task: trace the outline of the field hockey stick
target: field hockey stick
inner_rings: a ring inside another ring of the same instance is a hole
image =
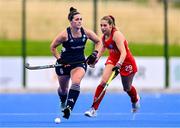
[[[56,64],[44,65],[36,66],[32,66],[28,63],[26,63],[25,65],[25,69],[26,68],[30,70],[37,70],[44,69],[53,68],[65,65],[63,64]],[[84,61],[75,62],[67,64],[68,65],[77,64],[86,62],[86,60]]]
[[[99,96],[95,99],[92,106],[96,103],[97,103],[97,102],[101,97],[106,90],[111,81],[117,76],[116,72],[114,70],[111,75],[105,85],[102,91]]]

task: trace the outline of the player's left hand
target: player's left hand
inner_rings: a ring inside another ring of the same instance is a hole
[[[113,71],[117,72],[115,73],[116,75],[119,74],[121,68],[121,64],[119,63],[118,63],[113,67],[112,71]]]
[[[90,65],[94,65],[97,59],[97,57],[98,51],[96,50],[89,56],[88,56],[87,60],[87,64]]]
[[[98,60],[97,58],[94,63],[89,65],[89,67],[94,68],[95,68],[95,64],[99,61]]]

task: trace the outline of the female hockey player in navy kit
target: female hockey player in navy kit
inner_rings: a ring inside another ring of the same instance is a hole
[[[85,74],[87,68],[87,64],[93,64],[95,61],[99,50],[101,46],[101,42],[97,35],[93,32],[91,30],[85,29],[82,25],[82,18],[80,13],[75,8],[71,7],[68,15],[68,19],[70,23],[70,26],[68,27],[58,35],[57,36],[52,42],[50,48],[51,46],[51,51],[57,60],[57,63],[62,64],[65,66],[56,67],[55,70],[58,77],[59,83],[58,94],[60,99],[63,116],[64,118],[68,119],[73,108],[79,95],[80,91],[80,85],[81,81]],[[86,59],[85,58],[84,54],[84,50],[87,39],[88,39],[92,40],[95,44],[95,49],[90,56]],[[62,49],[60,55],[58,52],[56,47],[60,45],[62,45]],[[70,78],[72,83],[70,87],[69,86],[69,82]]]

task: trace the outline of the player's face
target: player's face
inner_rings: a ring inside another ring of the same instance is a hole
[[[109,35],[111,32],[112,27],[113,26],[109,25],[108,21],[104,20],[101,20],[100,26],[101,28],[102,33],[106,35]]]
[[[80,14],[76,14],[78,15],[74,15],[74,17],[71,22],[71,26],[75,28],[80,29],[82,26],[82,18]]]

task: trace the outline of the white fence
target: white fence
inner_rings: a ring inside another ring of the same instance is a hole
[[[160,89],[165,87],[165,62],[163,57],[135,57],[138,67],[138,72],[136,75],[133,83],[136,87],[144,89],[156,89],[156,88]],[[0,57],[0,88],[23,88],[22,81],[23,76],[22,78],[23,73],[22,68],[22,58],[18,57]],[[54,69],[48,69],[44,70],[27,70],[27,88],[42,88],[40,89],[47,88],[56,88],[58,85],[58,83]],[[88,68],[87,72],[81,84],[81,88],[87,89],[91,89],[96,87],[99,83],[106,58],[102,57],[94,69],[90,68]],[[170,88],[180,88],[180,58],[171,58],[170,61]],[[42,65],[51,64],[55,62],[55,59],[52,57],[28,57],[26,61],[32,65]],[[119,76],[114,79],[109,88],[122,88],[121,81],[120,77]]]

